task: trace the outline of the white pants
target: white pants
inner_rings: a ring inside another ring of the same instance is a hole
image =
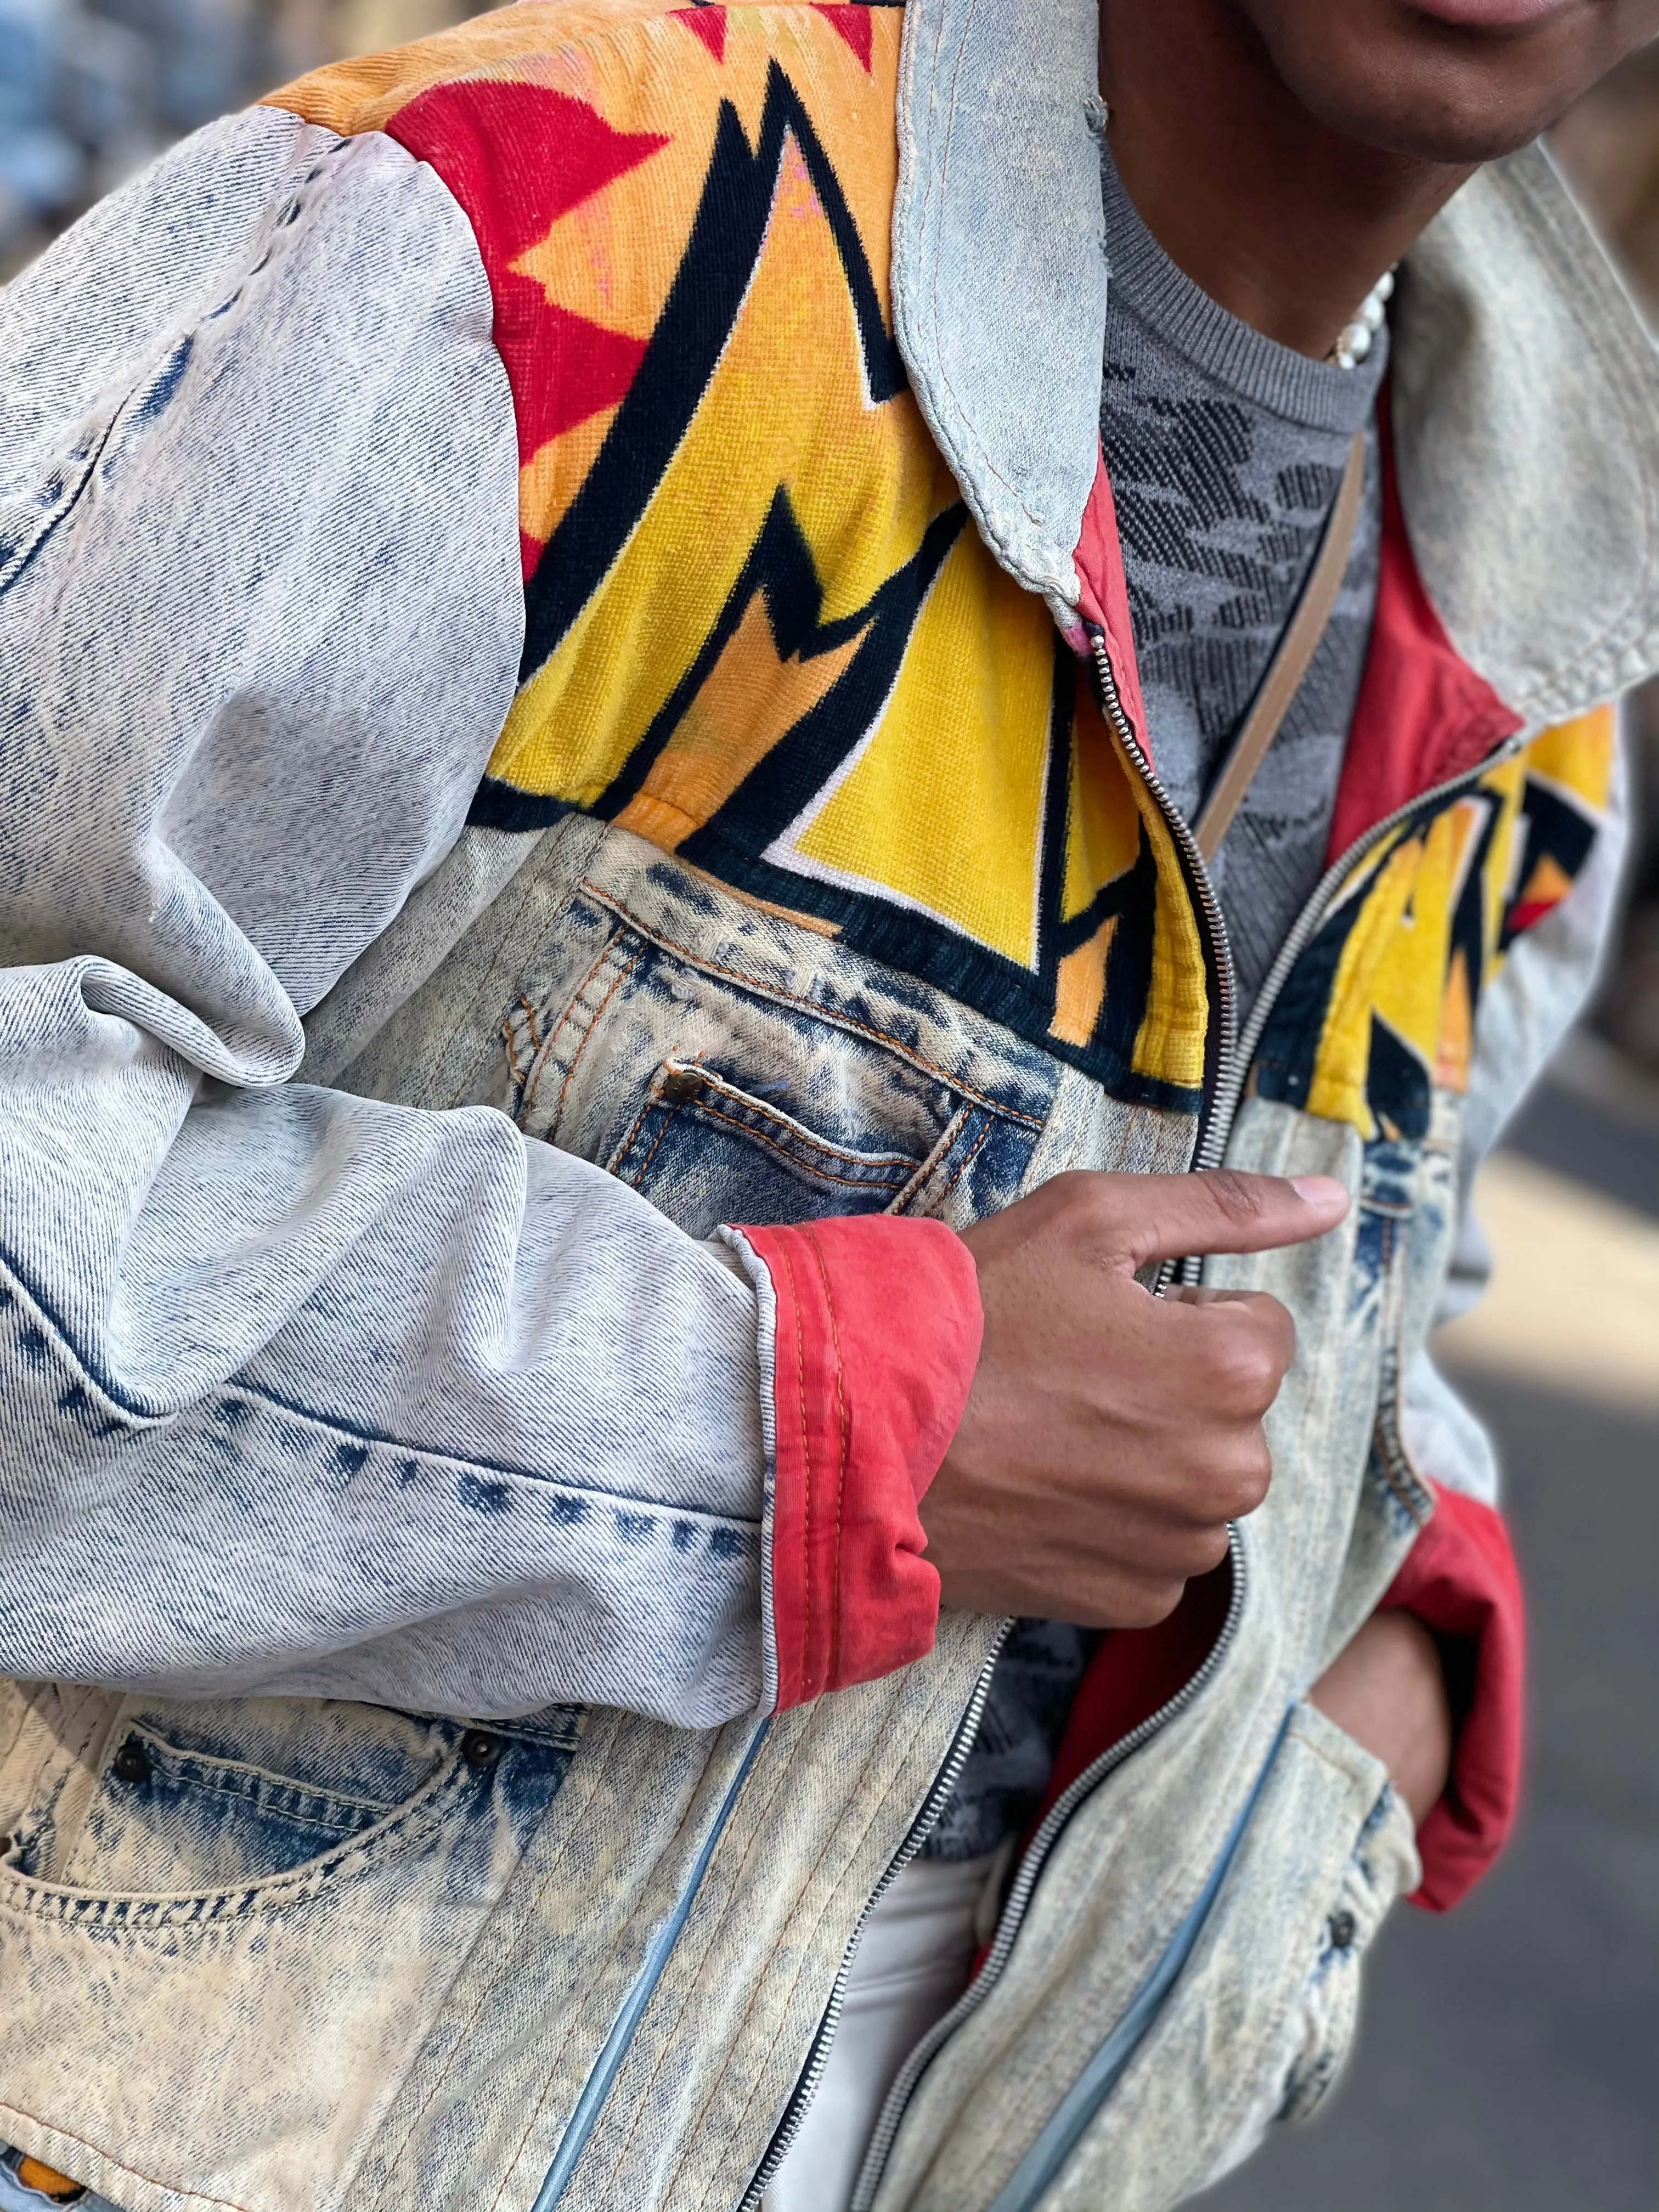
[[[866,2142],[890,2083],[913,2045],[951,2007],[966,1986],[975,1951],[989,1934],[1007,1855],[1000,1851],[967,1862],[915,1860],[899,1875],[867,1922],[850,1972],[840,2025],[813,2101],[781,2168],[764,2194],[763,2212],[846,2212]]]

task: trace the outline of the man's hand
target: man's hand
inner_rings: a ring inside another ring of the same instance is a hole
[[[1310,1701],[1383,1762],[1418,1826],[1444,1790],[1449,1771],[1454,1730],[1443,1672],[1435,1640],[1423,1623],[1407,1612],[1395,1610],[1372,1614],[1314,1686]]]
[[[1152,1296],[1133,1277],[1149,1261],[1189,1254],[1245,1253],[1289,1245],[1323,1235],[1346,1213],[1347,1192],[1331,1178],[1285,1179],[1224,1172],[1177,1176],[1068,1173],[964,1233],[977,1270],[986,1330],[978,1370],[959,1430],[921,1510],[945,1604],[989,1612],[1043,1616],[1093,1626],[1149,1626],[1174,1609],[1187,1580],[1212,1569],[1226,1553],[1226,1523],[1261,1504],[1272,1469],[1261,1423],[1294,1354],[1294,1327],[1283,1305],[1266,1293]]]

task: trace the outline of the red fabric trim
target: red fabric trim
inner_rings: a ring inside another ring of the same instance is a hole
[[[555,222],[670,143],[665,136],[618,132],[592,106],[551,87],[476,77],[430,88],[400,108],[385,125],[386,133],[437,173],[470,219],[495,304],[493,337],[507,374],[514,404],[521,462],[527,463],[551,438],[624,398],[645,351],[644,340],[598,324],[548,300],[544,283],[514,269],[519,258],[545,239]]]
[[[842,4],[842,0],[811,0],[815,10],[830,23],[860,61],[866,75],[872,71],[872,28],[868,4]]]
[[[1524,1676],[1524,1613],[1520,1579],[1504,1522],[1497,1510],[1462,1493],[1433,1485],[1437,1508],[1378,1607],[1408,1610],[1441,1638],[1473,1646],[1473,1692],[1459,1727],[1448,1789],[1419,1828],[1417,1841],[1424,1868],[1423,1883],[1409,1901],[1438,1912],[1457,1903],[1498,1856],[1511,1830],[1517,1802],[1522,1761]]]
[[[1424,1880],[1410,1902],[1442,1911],[1459,1901],[1498,1856],[1513,1826],[1520,1779],[1524,1673],[1524,1616],[1518,1573],[1501,1516],[1470,1497],[1433,1486],[1437,1507],[1378,1607],[1411,1610],[1440,1638],[1471,1645],[1473,1693],[1460,1720],[1450,1784],[1418,1832]],[[1231,1595],[1231,1566],[1226,1565],[1188,1584],[1181,1603],[1165,1622],[1146,1631],[1114,1631],[1103,1644],[1077,1692],[1035,1827],[1059,1796],[1094,1760],[1175,1696],[1208,1656],[1221,1630]]]
[[[715,61],[723,64],[726,27],[725,6],[721,5],[674,10],[673,18],[702,41]]]
[[[1178,1606],[1165,1620],[1146,1630],[1114,1630],[1100,1646],[1076,1693],[1047,1791],[1031,1826],[1038,1825],[1054,1801],[1097,1758],[1157,1711],[1189,1680],[1212,1651],[1224,1621],[1231,1591],[1231,1562],[1224,1561],[1213,1572],[1188,1583]]]
[[[1103,451],[1097,450],[1097,471],[1085,510],[1074,559],[1079,582],[1079,611],[1085,621],[1097,625],[1103,632],[1124,710],[1150,761],[1152,756],[1138,667],[1114,495]]]
[[[1335,801],[1327,857],[1328,866],[1371,826],[1416,796],[1474,764],[1521,726],[1521,720],[1455,649],[1424,587],[1407,535],[1397,483],[1387,386],[1377,404],[1383,507],[1377,602],[1372,632]]]
[[[939,1222],[873,1216],[740,1231],[769,1273],[776,1304],[775,1396],[775,1470],[772,1536],[773,1620],[778,1658],[780,1710],[852,1683],[877,1679],[932,1650],[940,1592],[917,1509],[958,1426],[975,1369],[983,1330],[975,1269],[966,1246]]]

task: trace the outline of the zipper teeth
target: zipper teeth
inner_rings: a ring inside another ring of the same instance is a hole
[[[996,1933],[981,1969],[958,2002],[915,2047],[893,2081],[871,2136],[851,2204],[851,2212],[869,2212],[906,2106],[925,2070],[939,2048],[988,1998],[1008,1961],[1047,1856],[1079,1805],[1117,1767],[1182,1713],[1212,1681],[1236,1638],[1246,1595],[1246,1556],[1239,1530],[1229,1525],[1229,1551],[1233,1582],[1227,1613],[1214,1644],[1201,1666],[1169,1700],[1102,1753],[1068,1785],[1051,1808],[1024,1854],[999,1920]]]
[[[998,1629],[946,1756],[909,1830],[860,1914],[838,1971],[805,2063],[780,2123],[737,2208],[737,2212],[752,2212],[793,2145],[823,2075],[840,2021],[851,1964],[868,1920],[892,1883],[910,1863],[935,1826],[970,1752],[988,1695],[995,1664],[1013,1623],[1006,1619]]]
[[[1206,862],[1187,822],[1175,805],[1127,715],[1103,635],[1091,630],[1091,644],[1103,707],[1110,725],[1160,811],[1181,852],[1197,893],[1201,919],[1213,953],[1219,1038],[1212,1097],[1202,1108],[1192,1166],[1195,1172],[1218,1164],[1227,1139],[1223,1115],[1218,1111],[1221,1100],[1237,1097],[1238,1051],[1237,979],[1225,921]],[[1179,1262],[1166,1259],[1159,1264],[1152,1285],[1154,1295],[1162,1294],[1176,1273]]]
[[[1091,632],[1093,656],[1109,719],[1170,825],[1193,873],[1216,953],[1221,1030],[1213,1097],[1205,1115],[1192,1163],[1194,1172],[1220,1165],[1237,1111],[1243,1085],[1286,979],[1327,914],[1331,896],[1350,870],[1398,826],[1423,807],[1442,801],[1519,751],[1526,741],[1524,732],[1515,732],[1471,767],[1413,797],[1374,824],[1343,850],[1321,876],[1267,975],[1241,1035],[1237,1021],[1237,986],[1225,924],[1206,861],[1135,734],[1124,710],[1103,639]],[[1175,1263],[1164,1262],[1154,1287],[1161,1291],[1170,1280]]]
[[[1219,1041],[1216,1073],[1216,1097],[1223,1097],[1231,1079],[1237,1049],[1237,998],[1236,975],[1225,921],[1207,865],[1188,824],[1175,805],[1127,715],[1103,636],[1092,633],[1091,641],[1103,699],[1109,721],[1154,799],[1181,850],[1197,889],[1201,913],[1215,957]],[[1200,1163],[1211,1131],[1207,1127],[1201,1135],[1198,1150]]]

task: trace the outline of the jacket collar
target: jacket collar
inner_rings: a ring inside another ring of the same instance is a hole
[[[1638,318],[1542,150],[1533,148],[1479,173],[1427,230],[1403,267],[1394,315],[1391,374],[1401,500],[1412,548],[1426,590],[1457,651],[1528,726],[1562,718],[1627,688],[1659,669],[1659,361]],[[907,0],[897,105],[899,155],[892,284],[896,331],[918,401],[993,553],[1073,627],[1081,592],[1076,555],[1097,468],[1099,388],[1108,284],[1096,136],[1097,0]]]

